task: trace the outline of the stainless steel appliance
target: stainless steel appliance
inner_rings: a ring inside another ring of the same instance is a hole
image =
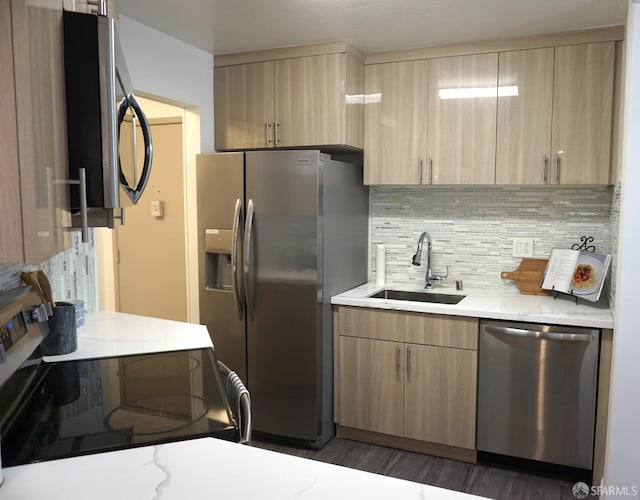
[[[233,374],[226,370],[222,373],[213,350],[209,348],[51,363],[43,362],[39,345],[48,333],[47,315],[36,293],[23,288],[0,298],[0,416],[2,464],[7,466],[208,436],[239,442],[249,442],[251,429],[250,409],[246,390],[238,383],[228,387],[239,411],[234,415],[225,386],[234,382]]]
[[[73,186],[70,190],[70,204],[74,212],[73,225],[79,227],[81,215],[86,213],[84,222],[90,226],[114,227],[116,218],[122,219],[122,212],[115,214],[126,204],[135,204],[142,194],[151,173],[152,143],[150,127],[133,90],[113,19],[100,15],[65,11],[63,16],[67,127],[70,179],[79,179],[80,189]],[[137,122],[141,128],[144,145],[144,159],[141,170],[137,169]],[[120,155],[125,147],[131,150],[130,154]],[[86,196],[83,190],[86,186]]]
[[[495,321],[480,321],[477,449],[482,451],[585,469],[592,469],[596,399],[596,388],[600,331],[593,329]]]
[[[245,380],[251,393],[253,428],[257,432],[297,439],[319,447],[334,434],[332,415],[332,323],[331,296],[367,281],[368,188],[362,185],[362,166],[332,160],[330,156],[311,150],[222,153],[198,156],[197,165],[200,290],[200,319],[210,330],[218,357]]]

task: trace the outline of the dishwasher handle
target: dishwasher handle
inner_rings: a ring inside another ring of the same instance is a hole
[[[499,335],[505,335],[522,337],[543,340],[571,341],[580,342],[589,342],[594,339],[593,334],[588,333],[548,332],[511,327],[486,324],[483,329],[490,334]]]

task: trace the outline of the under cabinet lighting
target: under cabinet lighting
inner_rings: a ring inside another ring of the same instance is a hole
[[[439,97],[442,99],[459,99],[470,98],[493,97],[497,96],[501,97],[514,96],[519,96],[517,84],[512,86],[488,87],[460,88],[439,89]]]

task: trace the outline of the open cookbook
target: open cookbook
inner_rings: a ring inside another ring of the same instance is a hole
[[[612,256],[588,252],[566,249],[553,249],[542,280],[540,288],[574,295],[596,303],[599,299]]]

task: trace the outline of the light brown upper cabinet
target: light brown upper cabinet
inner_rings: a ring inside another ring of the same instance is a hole
[[[495,161],[498,57],[497,53],[440,58],[429,60],[428,78],[427,167],[426,184],[495,184]]]
[[[216,145],[218,149],[235,149],[273,147],[273,134],[274,100],[273,96],[274,86],[274,61],[263,62],[215,68],[214,82],[215,92]]]
[[[3,69],[0,78],[0,144],[2,153],[0,199],[2,214],[0,221],[0,263],[38,263],[70,246],[70,237],[64,228],[70,225],[67,186],[59,182],[67,177],[67,155],[62,26],[62,5],[57,1],[0,0],[0,65]]]
[[[554,49],[549,48],[523,50],[499,53],[497,145],[496,156],[496,184],[545,184],[549,181],[553,87]]]
[[[493,184],[495,180],[495,137],[498,61],[498,54],[482,54],[368,65],[366,69],[365,89],[365,184]]]
[[[553,111],[552,136],[552,153],[550,183],[569,184],[605,184],[609,183],[613,98],[614,67],[615,59],[615,41],[558,47],[555,50]]]
[[[365,69],[365,127],[364,184],[398,184],[403,185],[420,184],[425,180],[427,108],[427,60],[419,60],[369,65]]]
[[[327,44],[320,46],[310,46],[217,57],[214,80],[216,148],[220,150],[257,149],[261,148],[333,145],[363,148],[363,113],[364,69],[362,58],[344,44]]]
[[[496,184],[607,184],[609,180],[615,50],[615,42],[592,43],[551,48],[504,52],[500,54],[499,88],[503,90],[499,96],[496,171]]]

